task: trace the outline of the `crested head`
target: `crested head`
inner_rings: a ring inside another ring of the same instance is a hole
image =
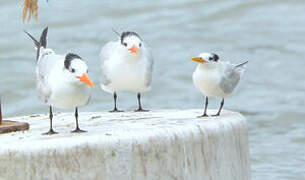
[[[218,62],[219,58],[219,56],[213,53],[202,53],[200,54],[196,57],[191,57],[190,60],[195,61],[201,64],[201,65],[210,64],[214,64]]]
[[[68,53],[65,57],[64,65],[67,70],[69,70],[71,66],[71,62],[75,59],[77,59],[82,60],[82,59],[79,55],[71,53]]]
[[[143,43],[141,38],[140,37],[136,32],[126,31],[121,34],[120,41],[121,45],[125,47],[130,53],[135,54],[139,54],[141,52],[142,44]]]
[[[90,79],[87,74],[88,72],[88,67],[86,64],[79,55],[71,53],[68,53],[65,58],[64,63],[64,69],[66,70],[65,73],[66,73],[69,80],[71,82],[79,84],[83,84],[84,83],[92,87],[94,87],[94,85]]]
[[[121,35],[120,39],[122,46],[123,44],[125,39],[128,38],[133,38],[138,39],[142,41],[139,35],[135,32],[129,31],[125,31],[127,32],[123,32]]]
[[[220,57],[216,54],[212,53],[202,53],[198,56],[200,57],[208,62],[218,62],[219,58]]]

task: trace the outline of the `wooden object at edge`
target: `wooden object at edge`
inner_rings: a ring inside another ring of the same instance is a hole
[[[2,120],[2,115],[1,100],[1,96],[0,98],[0,134],[8,133],[18,131],[24,131],[29,129],[29,124],[25,122],[21,122],[6,120]]]

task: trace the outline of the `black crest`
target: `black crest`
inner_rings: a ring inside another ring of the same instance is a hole
[[[217,54],[211,53],[212,55],[213,60],[216,62],[219,60],[219,56]]]
[[[121,44],[123,44],[124,39],[129,36],[137,36],[140,40],[141,38],[140,37],[136,32],[126,31],[127,32],[123,32],[121,35]]]
[[[71,61],[75,59],[82,59],[79,55],[71,53],[68,53],[65,58],[64,64],[65,68],[69,70],[70,64],[71,66]]]

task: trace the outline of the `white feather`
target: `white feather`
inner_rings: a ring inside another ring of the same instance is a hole
[[[102,78],[101,88],[105,91],[111,93],[115,91],[120,91],[135,92],[135,93],[148,91],[150,89],[152,73],[153,65],[153,60],[149,49],[147,49],[143,43],[139,55],[133,54],[127,51],[125,47],[121,45],[120,41],[115,42],[110,42],[105,45],[102,49],[100,55]]]
[[[242,72],[239,68],[237,68],[232,64],[228,62],[206,62],[208,63],[199,64],[193,74],[193,82],[195,87],[206,96],[211,97],[220,97],[224,98],[231,94],[237,85],[240,79]]]
[[[71,76],[64,67],[64,63],[65,57],[60,55],[55,54],[55,52],[50,49],[46,49],[42,48],[38,62],[36,68],[36,85],[39,97],[42,102],[55,107],[60,108],[73,108],[86,105],[90,99],[91,89],[89,86],[81,82],[76,78]]]

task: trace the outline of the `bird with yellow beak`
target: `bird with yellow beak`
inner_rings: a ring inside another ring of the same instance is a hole
[[[207,117],[208,98],[213,97],[222,98],[221,104],[217,114],[212,116],[219,116],[224,105],[224,98],[231,94],[239,82],[240,78],[243,73],[245,69],[244,65],[249,61],[247,61],[238,65],[231,64],[230,62],[224,61],[219,61],[219,56],[213,53],[202,53],[195,57],[189,59],[198,63],[196,70],[193,73],[193,83],[196,89],[200,91],[205,97],[205,106],[203,115],[198,117]]]

